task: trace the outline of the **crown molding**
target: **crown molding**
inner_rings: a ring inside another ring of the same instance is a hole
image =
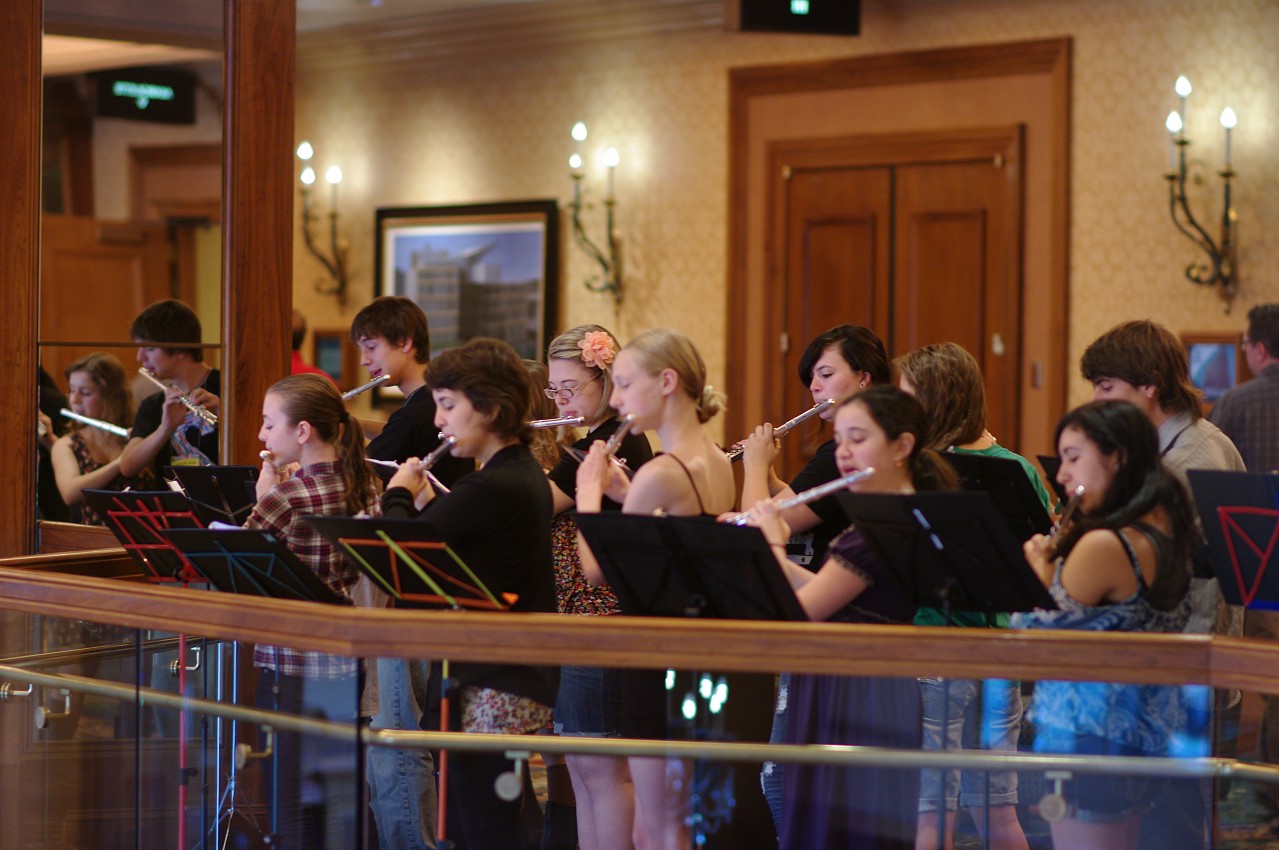
[[[722,30],[724,23],[723,0],[550,0],[546,2],[477,7],[299,34],[298,73],[366,73],[508,61],[606,43],[622,43]]]

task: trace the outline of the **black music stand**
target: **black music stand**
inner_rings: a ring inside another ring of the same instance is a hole
[[[706,517],[658,517],[607,512],[576,515],[577,523],[626,614],[652,616],[695,616],[728,619],[808,620],[762,533],[756,528],[723,524]]]
[[[302,519],[345,554],[347,558],[395,601],[396,607],[470,609],[498,611],[507,610],[513,601],[496,597],[433,529],[417,519],[356,518],[309,515]]]
[[[1049,593],[1025,559],[1021,547],[988,492],[973,491],[902,494],[865,494],[842,491],[835,496],[850,520],[856,524],[885,565],[888,574],[917,605],[952,610],[997,613],[1057,608]]]
[[[1051,520],[1048,513],[1030,481],[1023,466],[1013,459],[947,451],[943,456],[958,473],[965,490],[989,493],[997,509],[1018,539],[1023,542],[1035,534],[1048,534],[1051,529]]]
[[[191,562],[168,540],[161,535],[163,531],[175,529],[198,529],[205,527],[186,495],[169,490],[151,491],[116,491],[87,489],[82,491],[87,504],[102,516],[123,547],[153,582],[203,582],[202,578]]]
[[[1022,549],[988,492],[977,491],[900,494],[863,494],[844,491],[835,494],[843,510],[861,531],[886,567],[886,572],[917,605],[941,608],[949,624],[954,610],[994,613],[1057,608],[1049,593],[1025,559]],[[940,850],[944,836],[945,805],[937,808],[937,845]],[[942,729],[949,728],[949,693],[942,700]],[[1021,465],[1011,460],[1022,482],[1029,485]]]
[[[288,549],[284,542],[263,530],[184,529],[161,531],[161,535],[175,546],[213,587],[224,592],[280,599],[288,599],[345,605],[350,603],[322,581]]]
[[[1035,455],[1045,474],[1046,479],[1060,503],[1065,504],[1069,498],[1064,486],[1057,481],[1057,474],[1060,468],[1060,458],[1055,455]]]
[[[1279,475],[1272,474],[1210,470],[1188,470],[1187,475],[1206,538],[1210,563],[1227,603],[1265,610],[1279,610],[1279,568],[1274,567],[1279,551]]]
[[[214,521],[241,526],[256,502],[255,489],[259,471],[256,467],[244,466],[214,465],[210,466],[176,466],[172,468],[177,480],[181,485],[204,524],[209,525]]]

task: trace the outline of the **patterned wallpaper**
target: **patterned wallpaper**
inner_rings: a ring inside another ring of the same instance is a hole
[[[624,338],[650,326],[669,325],[690,333],[707,359],[714,383],[724,382],[727,245],[727,69],[735,67],[1068,35],[1074,39],[1073,92],[1070,348],[1072,365],[1088,342],[1116,321],[1150,316],[1178,331],[1235,329],[1251,304],[1279,299],[1279,245],[1267,223],[1279,221],[1279,51],[1279,4],[1266,0],[965,0],[863,0],[863,36],[847,39],[728,33],[716,29],[581,46],[545,56],[420,69],[333,74],[309,70],[299,75],[297,134],[315,144],[319,163],[339,162],[343,168],[342,213],[352,249],[353,293],[346,311],[311,289],[320,269],[297,244],[295,298],[317,327],[342,325],[373,295],[373,210],[380,206],[444,204],[547,197],[566,203],[571,196],[569,127],[582,119],[592,132],[584,147],[590,196],[598,201],[604,181],[594,155],[611,145],[622,155],[616,179],[626,266],[626,296],[615,316],[611,302],[582,288],[588,260],[564,239],[561,325],[599,320]],[[1233,145],[1239,219],[1241,296],[1229,317],[1212,294],[1192,287],[1181,274],[1196,252],[1167,220],[1165,115],[1177,105],[1171,84],[1183,72],[1196,86],[1187,111],[1193,151],[1209,168],[1198,209],[1208,222],[1220,217],[1219,166],[1223,139],[1216,115],[1228,104],[1240,115]],[[1087,400],[1089,387],[1071,375],[1070,403]],[[597,206],[586,216],[595,236],[602,236],[602,214]]]

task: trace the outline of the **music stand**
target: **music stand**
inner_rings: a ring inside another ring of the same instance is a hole
[[[200,517],[206,526],[215,521],[235,525],[242,525],[256,502],[255,489],[259,471],[256,467],[246,466],[214,465],[210,466],[174,466],[173,472]]]
[[[1279,475],[1272,474],[1210,470],[1188,470],[1187,475],[1207,541],[1209,559],[1227,604],[1265,610],[1279,610],[1279,568],[1272,568],[1279,548]]]
[[[123,547],[153,582],[180,582],[203,581],[198,571],[172,543],[162,536],[161,532],[172,529],[200,529],[204,525],[185,495],[170,490],[152,491],[117,491],[84,489],[82,493],[87,504],[102,516]]]
[[[1060,466],[1060,458],[1055,455],[1035,455],[1045,474],[1046,479],[1060,502],[1064,504],[1069,498],[1064,486],[1057,481],[1057,476]]]
[[[279,599],[290,599],[344,605],[350,603],[322,581],[288,549],[285,543],[266,531],[254,529],[184,529],[160,531],[161,535],[179,549],[210,584],[220,591]]]
[[[393,599],[398,607],[420,607],[504,611],[514,602],[497,598],[432,528],[417,519],[358,518],[308,515],[301,518],[346,555],[349,560]]]
[[[417,519],[356,518],[307,515],[302,519],[347,556],[348,560],[391,596],[397,606],[502,611],[508,609],[515,600],[497,598],[432,528]],[[448,784],[448,751],[441,748],[438,766],[437,833],[439,846],[446,846],[446,819]],[[449,731],[450,672],[448,659],[441,659],[440,730]]]
[[[1014,459],[947,451],[943,456],[959,475],[964,489],[970,491],[983,491],[989,493],[997,509],[1019,540],[1023,542],[1035,534],[1048,534],[1051,529],[1051,520],[1043,504],[1031,483],[1024,467]]]
[[[842,491],[835,495],[842,509],[856,525],[883,562],[888,580],[895,580],[917,605],[942,608],[947,624],[952,624],[952,610],[997,613],[1056,607],[1045,586],[1025,560],[1022,549],[988,492],[976,491],[903,494],[864,494]],[[941,728],[948,729],[950,703],[948,686],[943,684]],[[944,806],[937,807],[937,844],[940,849],[944,836]],[[1029,484],[1019,464],[1013,463],[1023,483]]]
[[[577,524],[625,612],[632,615],[804,621],[808,619],[762,533],[756,528],[723,524],[706,517],[661,517],[607,512],[576,515]]]

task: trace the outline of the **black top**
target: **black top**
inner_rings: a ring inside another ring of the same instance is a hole
[[[557,611],[552,566],[551,533],[552,500],[544,473],[526,446],[518,444],[499,450],[482,469],[460,478],[449,494],[437,496],[420,515],[414,507],[411,492],[399,486],[386,491],[382,498],[383,515],[388,518],[419,517],[434,529],[497,597],[512,593],[518,597],[511,610],[519,612],[553,612]],[[547,705],[554,705],[558,686],[558,669],[491,664],[455,664],[454,675],[461,684],[499,689],[528,697]]]
[[[424,386],[409,395],[401,406],[390,415],[381,433],[367,444],[366,453],[370,458],[401,462],[411,457],[424,457],[440,445],[439,430],[434,423],[436,407],[429,388]],[[474,469],[474,460],[446,455],[433,466],[432,473],[450,489],[456,480]],[[374,469],[386,482],[395,470],[375,464]]]
[[[159,477],[164,467],[183,462],[195,465],[217,464],[219,460],[218,428],[204,425],[198,417],[188,411],[186,420],[163,446],[153,461],[153,469]],[[141,400],[133,425],[132,435],[141,438],[152,434],[161,424],[163,416],[164,392],[157,392]],[[200,387],[214,395],[221,396],[219,369],[212,369]],[[181,452],[175,451],[175,443],[183,444]]]
[[[820,568],[825,560],[827,550],[832,540],[850,524],[835,498],[827,497],[806,505],[821,519],[821,523],[808,531],[794,534],[787,543],[787,554],[794,562],[815,572]],[[835,460],[835,444],[833,439],[821,445],[799,474],[790,483],[791,490],[797,494],[840,477]]]
[[[632,433],[623,438],[618,455],[633,472],[653,457],[652,449],[646,435],[642,432],[638,434]],[[575,499],[577,470],[581,462],[565,451],[555,467],[546,475],[569,499]],[[603,422],[587,435],[574,443],[573,448],[587,452],[596,440],[607,441],[616,431],[620,423],[616,417],[611,417]],[[602,510],[620,510],[622,505],[604,496]]]

